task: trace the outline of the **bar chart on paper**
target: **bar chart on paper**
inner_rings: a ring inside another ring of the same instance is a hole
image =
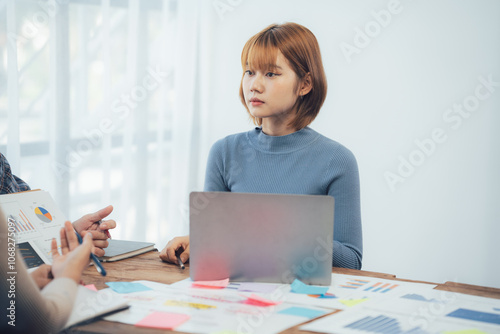
[[[7,220],[10,226],[14,226],[16,233],[16,237],[18,242],[22,241],[24,238],[28,238],[31,236],[37,235],[38,233],[36,229],[36,224],[33,224],[23,210],[18,207],[14,202],[12,205],[15,206],[13,213],[7,216]]]
[[[23,212],[20,210],[19,214],[16,218],[12,215],[11,214],[8,218],[8,223],[13,223],[15,227],[17,233],[25,233],[34,232],[35,230],[34,226],[32,224]]]
[[[500,325],[500,314],[468,309],[460,308],[446,315],[449,317],[457,318],[467,320],[471,320],[479,322],[497,325]],[[500,333],[500,326],[498,329]]]
[[[434,298],[427,298],[419,294],[411,293],[409,294],[408,294],[401,296],[401,298],[406,299],[418,301],[433,303],[440,303],[440,301]]]
[[[340,285],[341,288],[353,290],[361,290],[369,292],[384,293],[390,292],[397,288],[400,285],[386,282],[380,282],[382,281],[375,282],[367,280],[361,279],[351,279],[344,283]]]
[[[381,312],[364,308],[359,308],[346,311],[342,311],[315,321],[300,327],[301,330],[308,331],[328,333],[359,334],[367,333],[396,334],[430,334],[427,328],[423,328],[421,323],[415,323],[408,320],[408,315]]]
[[[386,293],[391,291],[399,286],[398,284],[386,283],[378,282],[364,289],[364,291],[376,292],[381,293]]]
[[[357,279],[350,279],[352,280],[348,280],[345,284],[340,285],[340,287],[347,289],[349,289],[356,290],[361,288],[365,285],[371,282],[367,280]]]
[[[345,326],[346,330],[347,329],[357,330],[369,333],[392,333],[397,334],[401,333],[422,334],[428,333],[419,327],[415,327],[405,330],[404,331],[400,323],[397,319],[382,315],[376,316],[367,316],[357,321],[351,323]]]

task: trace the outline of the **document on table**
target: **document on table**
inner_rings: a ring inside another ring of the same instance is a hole
[[[393,330],[397,332],[442,333],[460,333],[464,334],[495,333],[500,333],[500,300],[491,298],[479,297],[439,290],[419,289],[414,287],[405,292],[374,303],[368,303],[319,319],[301,327],[299,329],[323,333],[353,333],[381,331],[386,332]]]
[[[288,328],[313,320],[300,329],[323,333],[354,333],[379,331],[380,325],[385,330],[411,331],[425,333],[457,332],[462,333],[500,333],[500,300],[434,290],[435,285],[358,276],[333,274],[331,286],[323,290],[297,283],[293,285],[234,282],[194,284],[189,278],[171,285],[142,281],[118,284],[115,288],[130,305],[130,309],[106,317],[105,319],[139,326],[152,326],[156,328],[169,328],[188,333],[240,332],[249,333],[278,333]],[[165,322],[159,321],[164,314]]]
[[[251,333],[277,333],[291,327],[341,309],[357,308],[361,305],[385,300],[393,296],[399,296],[408,290],[417,289],[424,291],[432,289],[435,285],[403,282],[356,276],[333,275],[332,286],[326,288],[305,285],[299,281],[291,285],[287,284],[248,283],[242,282],[195,282],[188,278],[171,285],[167,285],[145,281],[140,281],[118,284],[119,290],[131,306],[129,310],[106,317],[105,319],[135,325],[139,323],[149,323],[150,318],[154,324],[159,317],[150,315],[154,312],[185,315],[184,320],[175,329],[179,331],[191,333],[207,333],[229,331]]]
[[[332,274],[332,284],[325,294],[308,294],[290,293],[286,295],[285,300],[291,303],[313,306],[334,308],[342,310],[367,303],[376,303],[395,295],[399,296],[409,290],[415,289],[422,290],[430,290],[437,286],[430,284],[416,283],[383,279],[370,277],[338,274]]]
[[[223,289],[211,289],[184,287],[174,287],[157,283],[144,281],[132,282],[138,283],[152,289],[129,293],[120,294],[131,306],[128,310],[105,317],[105,320],[114,321],[135,325],[149,319],[158,319],[150,314],[154,312],[185,315],[189,318],[178,325],[175,330],[191,333],[208,333],[228,331],[250,333],[278,333],[286,329],[334,311],[330,309],[310,306],[299,306],[271,299],[273,296],[241,291],[227,287]]]

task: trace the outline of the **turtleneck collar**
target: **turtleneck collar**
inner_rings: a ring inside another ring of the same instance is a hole
[[[287,153],[302,149],[310,145],[320,137],[320,134],[308,127],[303,128],[300,130],[293,133],[282,136],[270,136],[263,133],[261,126],[247,132],[247,137],[250,143],[258,150],[271,153]]]

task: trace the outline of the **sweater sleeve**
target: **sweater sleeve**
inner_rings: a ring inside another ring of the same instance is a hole
[[[342,147],[337,152],[330,162],[329,172],[333,172],[333,179],[331,174],[327,177],[331,178],[328,184],[327,193],[335,199],[334,218],[334,238],[332,266],[356,269],[361,269],[362,261],[362,232],[360,206],[360,194],[359,175],[357,163],[355,157],[348,149]]]
[[[12,171],[9,163],[5,157],[1,152],[0,155],[0,194],[6,194],[24,191],[31,190],[27,183],[12,173]]]
[[[204,191],[230,191],[225,180],[224,169],[224,163],[223,156],[224,144],[223,140],[218,140],[212,147],[209,153],[207,164],[205,180]]]
[[[2,320],[0,324],[0,332],[5,333],[55,333],[60,331],[66,323],[71,313],[78,288],[76,282],[68,278],[56,278],[41,291],[28,273],[23,259],[19,252],[12,250],[12,237],[9,232],[5,216],[0,209],[0,255],[0,268],[2,275],[0,286],[2,313]]]

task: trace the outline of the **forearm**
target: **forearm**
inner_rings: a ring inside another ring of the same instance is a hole
[[[334,240],[332,266],[334,267],[338,267],[354,269],[361,269],[362,259],[361,253],[359,249],[350,245],[345,245],[338,241]]]
[[[10,303],[14,300],[15,310],[15,327],[9,325],[9,332],[30,333],[52,333],[59,332],[65,324],[71,312],[76,294],[77,288],[77,284],[73,281],[66,278],[62,278],[54,280],[45,287],[41,292],[36,285],[27,271],[21,256],[17,253],[16,260],[16,273],[13,282],[15,282],[15,288],[13,298],[9,299],[5,298],[5,302]],[[8,284],[7,280],[2,279],[2,291],[13,288],[3,284]],[[0,261],[2,264],[2,272],[6,273],[8,268],[4,265],[4,261]],[[9,314],[8,306],[2,302],[3,309]],[[8,319],[5,315],[3,318]]]

